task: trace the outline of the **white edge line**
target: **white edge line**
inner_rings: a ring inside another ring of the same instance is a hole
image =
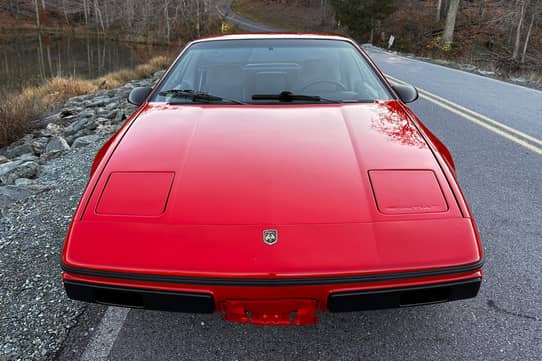
[[[390,52],[380,48],[372,46],[372,49],[370,48],[364,47],[365,50],[371,50],[377,49],[376,51],[386,54],[386,55],[399,57],[411,61],[425,64],[442,69],[458,72],[463,74],[475,76],[484,79],[492,81],[501,84],[513,86],[521,89],[530,91],[535,92],[542,93],[542,90],[540,90],[517,84],[505,81],[480,74],[478,74],[459,69],[454,68],[432,63],[431,62],[409,57],[395,53]]]
[[[80,359],[82,361],[104,361],[108,360],[109,355],[130,310],[131,309],[110,306],[107,309],[98,326],[94,335],[90,341]]]
[[[530,141],[538,144],[542,145],[542,140],[525,133],[496,120],[490,118],[484,115],[439,96],[421,88],[417,88],[421,95],[425,95],[427,97],[432,97],[448,105],[464,112],[469,113],[473,116],[477,117],[483,120],[517,135]],[[405,82],[390,75],[386,75],[390,80],[401,83],[406,84]]]
[[[542,155],[542,149],[539,148],[516,137],[482,121],[466,114],[432,98],[422,94],[421,96],[425,99],[436,104],[436,105],[441,107],[470,121],[493,132],[526,148],[538,154]]]

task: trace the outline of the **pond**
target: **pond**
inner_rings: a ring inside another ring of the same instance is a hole
[[[166,52],[164,47],[119,42],[91,36],[79,36],[55,34],[41,34],[32,32],[20,34],[16,36],[4,34],[0,39],[0,90],[9,92],[18,90],[27,85],[36,85],[51,77],[58,76],[74,76],[80,78],[91,79],[122,68],[129,68],[146,61],[153,56]]]

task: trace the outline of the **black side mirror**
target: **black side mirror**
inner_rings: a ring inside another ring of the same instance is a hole
[[[148,87],[135,87],[130,93],[128,97],[128,102],[137,106],[140,106],[145,101],[152,90],[152,88]]]
[[[397,84],[392,86],[395,91],[401,100],[405,103],[409,103],[413,102],[417,100],[419,96],[417,89],[413,86],[407,84],[403,85],[397,85]]]

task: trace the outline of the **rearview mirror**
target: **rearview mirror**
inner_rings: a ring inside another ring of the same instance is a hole
[[[417,89],[413,86],[406,84],[404,85],[393,85],[392,87],[395,91],[401,100],[405,103],[409,103],[413,102],[417,100],[419,95]]]
[[[137,106],[140,106],[145,101],[152,90],[152,88],[148,87],[135,87],[130,93],[128,97],[128,102]]]

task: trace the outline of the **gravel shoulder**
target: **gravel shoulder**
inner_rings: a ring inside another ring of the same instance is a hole
[[[68,102],[63,111],[70,110],[69,124],[50,126],[46,129],[64,129],[49,137],[47,145],[60,145],[61,149],[42,150],[41,155],[31,154],[18,155],[4,163],[31,162],[36,165],[35,171],[15,180],[15,184],[0,183],[0,287],[0,360],[49,360],[55,358],[64,342],[87,308],[85,304],[67,299],[61,281],[60,256],[64,238],[73,214],[88,179],[90,166],[96,152],[122,124],[124,119],[135,110],[124,100],[132,87],[139,86],[149,86],[162,74],[158,73],[152,78],[131,82],[123,87],[73,99]],[[115,108],[124,114],[101,118],[98,113]],[[18,146],[29,144],[39,135],[39,131],[22,140]],[[77,137],[70,134],[82,124],[86,124],[78,132]],[[100,308],[94,305],[93,314],[100,314]],[[14,147],[0,150],[9,153]],[[16,199],[9,198],[17,190]]]

